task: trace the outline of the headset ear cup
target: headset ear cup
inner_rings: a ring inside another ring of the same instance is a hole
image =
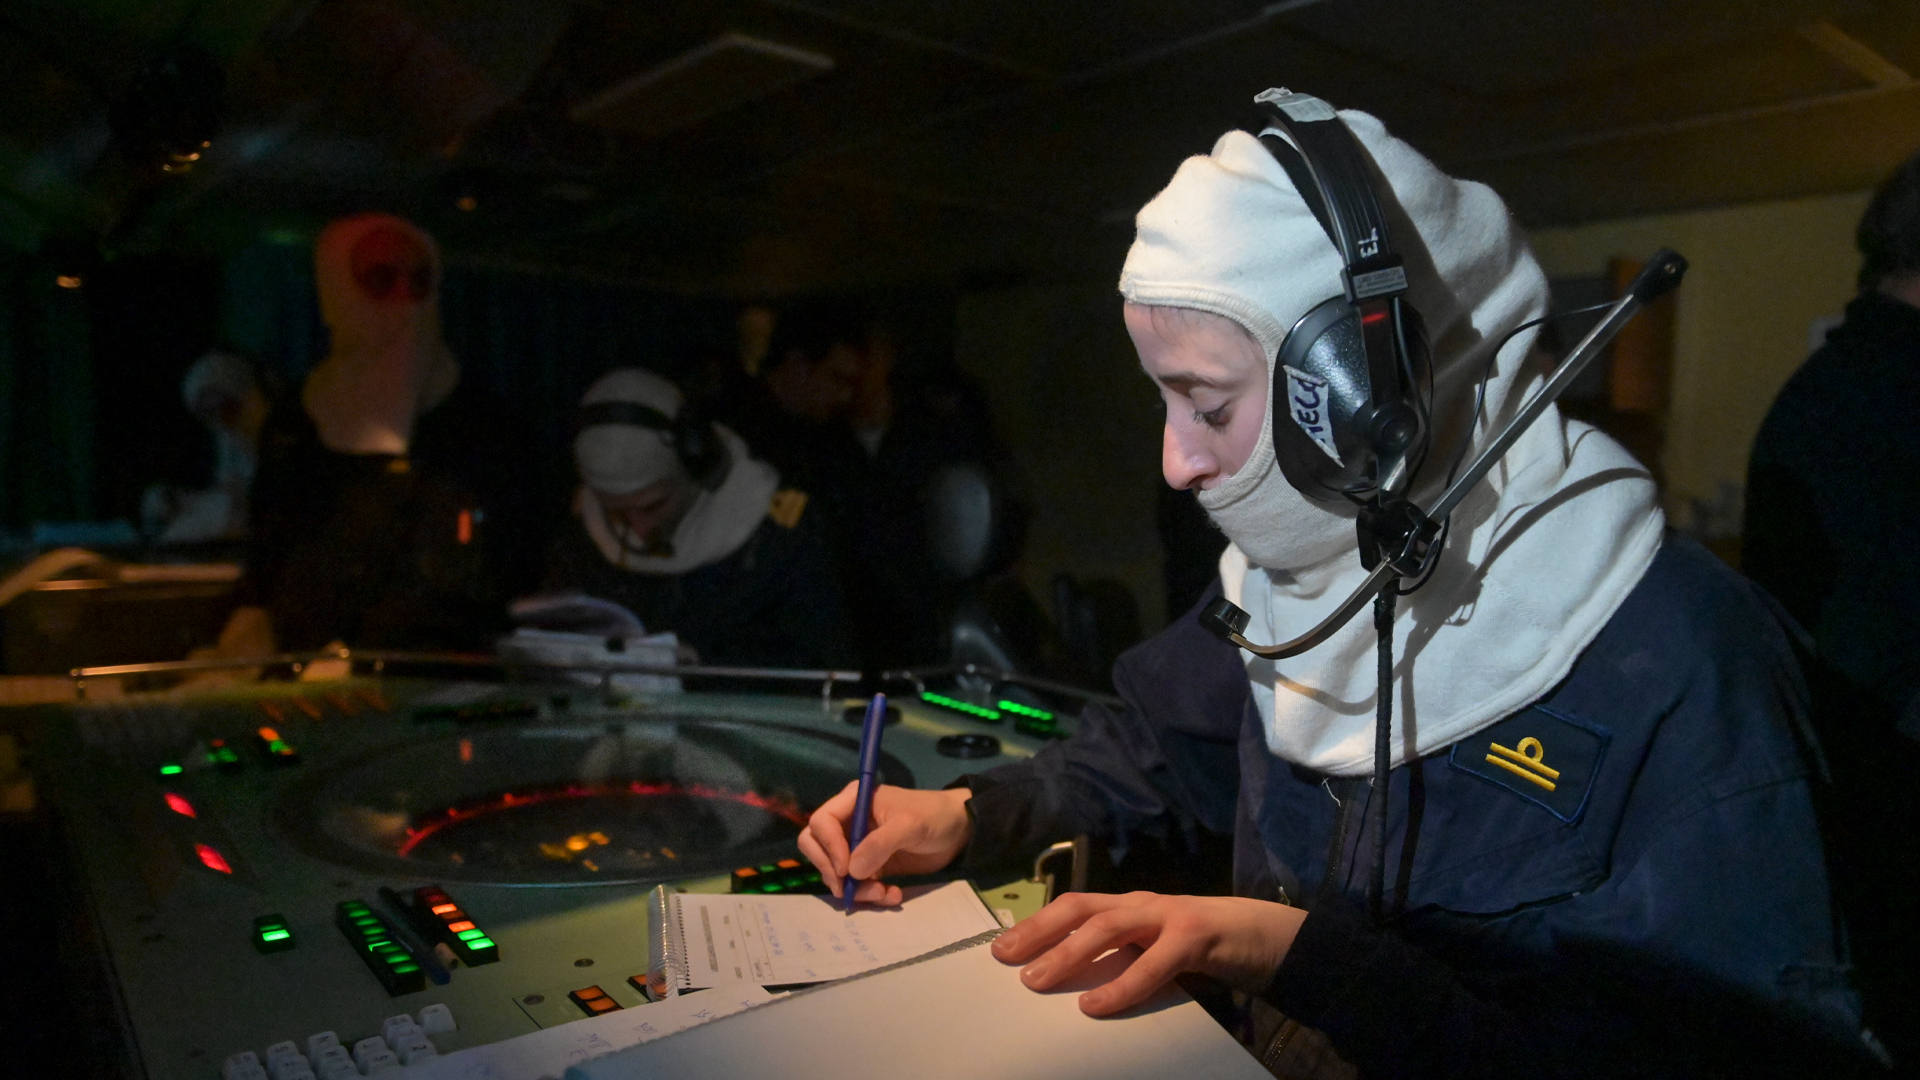
[[[676,450],[689,476],[702,486],[710,489],[718,487],[726,472],[727,454],[702,403],[687,401],[676,418],[673,436]]]

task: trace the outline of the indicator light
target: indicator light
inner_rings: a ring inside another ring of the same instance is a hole
[[[164,796],[166,802],[170,809],[177,813],[190,818],[197,818],[196,810],[186,798],[176,793],[166,792]]]
[[[426,989],[426,979],[421,966],[393,937],[390,929],[363,901],[349,900],[336,905],[335,924],[391,997]]]
[[[939,694],[924,691],[919,696],[924,703],[962,713],[988,723],[999,723],[1005,718],[998,710],[977,705]]]
[[[1058,719],[1055,713],[1005,700],[997,702],[998,709],[1013,715],[1015,729],[1023,734],[1044,738],[1058,736]]]
[[[298,755],[294,748],[284,739],[274,726],[261,726],[255,732],[256,744],[269,761],[275,764],[292,764],[298,760]]]
[[[590,1016],[600,1015],[612,1011],[617,1011],[623,1008],[596,985],[569,992],[568,997],[585,1013]]]
[[[297,944],[287,923],[285,916],[277,914],[259,916],[254,921],[254,947],[263,954],[294,949]]]
[[[209,765],[221,771],[235,771],[242,767],[238,754],[224,739],[214,738],[206,741],[206,760]]]
[[[735,893],[794,894],[820,894],[828,891],[820,875],[811,865],[789,858],[776,863],[757,867],[744,867],[733,871],[730,891]]]
[[[158,771],[161,776],[165,777],[179,775],[184,771],[183,766],[177,763],[171,762],[160,764]]]
[[[232,874],[233,870],[230,864],[220,851],[204,843],[195,843],[195,852],[200,861],[208,868],[224,874]]]
[[[437,941],[451,950],[456,957],[471,967],[499,960],[498,946],[440,886],[427,886],[415,890],[407,910],[409,920],[430,941]]]

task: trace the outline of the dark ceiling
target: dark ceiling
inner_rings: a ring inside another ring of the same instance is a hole
[[[0,14],[0,236],[17,248],[85,242],[106,252],[231,250],[264,234],[303,235],[328,214],[366,208],[396,209],[430,225],[460,260],[586,272],[693,292],[749,296],[933,282],[958,286],[1112,276],[1135,210],[1188,154],[1205,151],[1219,131],[1248,122],[1252,94],[1282,84],[1375,113],[1450,171],[1491,182],[1532,226],[1870,187],[1920,142],[1920,12],[1913,3],[1840,0],[1637,2],[1630,0],[1328,0],[1057,3],[843,0],[12,0]],[[225,74],[221,126],[198,163],[169,173],[130,161],[111,133],[109,109],[141,98],[140,67],[185,48],[201,48]],[[637,77],[649,94],[622,128],[581,108]],[[734,67],[712,60],[712,45],[732,33],[780,47],[732,54]],[[755,71],[800,50],[796,82],[755,84]]]

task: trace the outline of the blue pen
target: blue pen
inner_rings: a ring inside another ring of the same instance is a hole
[[[863,841],[868,832],[886,711],[886,697],[882,692],[875,695],[869,705],[863,721],[859,760],[859,777],[854,812],[850,827],[849,854]],[[850,915],[855,909],[854,895],[857,885],[856,879],[849,874],[843,882],[842,897],[845,911]]]

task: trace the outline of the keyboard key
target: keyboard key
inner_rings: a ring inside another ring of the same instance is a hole
[[[429,1060],[437,1055],[437,1050],[429,1039],[417,1029],[402,1037],[395,1043],[391,1044],[394,1053],[403,1065],[410,1066]]]
[[[457,1025],[447,1004],[433,1004],[422,1009],[417,1017],[418,1025],[423,1033],[430,1036],[450,1031],[457,1030]]]
[[[242,1051],[228,1057],[223,1065],[222,1080],[268,1080],[268,1075],[257,1054],[252,1051]]]
[[[412,1035],[421,1034],[421,1029],[410,1015],[404,1013],[386,1019],[382,1024],[381,1036],[389,1047],[398,1052],[398,1044],[400,1040]]]
[[[340,1042],[336,1033],[331,1030],[310,1035],[307,1041],[307,1059],[317,1067],[319,1057],[330,1047],[341,1047]]]
[[[321,1080],[330,1080],[337,1075],[345,1075],[341,1070],[358,1076],[358,1069],[347,1049],[336,1043],[322,1048],[320,1052],[309,1058],[314,1070]]]
[[[364,1075],[371,1077],[387,1073],[397,1072],[401,1068],[401,1064],[397,1056],[391,1050],[383,1049],[368,1056],[363,1066]]]
[[[384,1040],[379,1035],[357,1041],[352,1050],[352,1058],[356,1064],[363,1072],[367,1070],[369,1059],[378,1054],[392,1055]]]
[[[357,1080],[362,1074],[342,1047],[340,1057],[323,1057],[315,1066],[316,1080]]]

